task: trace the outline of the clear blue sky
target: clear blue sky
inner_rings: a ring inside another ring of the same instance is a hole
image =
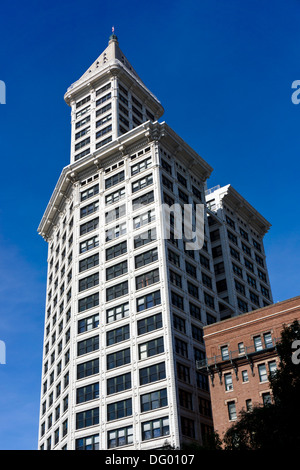
[[[300,225],[298,202],[300,159],[300,107],[291,102],[292,82],[300,78],[300,2],[296,0],[263,0],[134,1],[54,0],[2,1],[0,16],[0,79],[5,81],[7,88],[7,105],[0,105],[0,144],[1,166],[0,217],[0,340],[6,341],[7,365],[0,365],[0,449],[37,449],[37,444],[46,276],[47,245],[37,233],[37,228],[62,168],[69,163],[70,125],[70,110],[62,99],[67,87],[81,75],[105,48],[113,24],[123,51],[145,83],[161,101],[165,109],[164,120],[215,169],[208,186],[231,184],[259,211],[271,222],[272,227],[265,240],[274,301],[278,301],[299,295]]]

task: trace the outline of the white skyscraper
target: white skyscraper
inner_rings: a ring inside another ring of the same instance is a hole
[[[162,205],[205,204],[206,181],[213,169],[165,123],[156,122],[164,114],[161,104],[142,82],[120,49],[116,35],[112,35],[107,48],[87,71],[67,91],[65,99],[71,108],[71,162],[62,171],[38,230],[49,245],[39,444],[39,449],[156,449],[165,446],[180,447],[183,443],[202,442],[205,435],[212,430],[212,425],[207,374],[196,370],[196,360],[204,359],[203,325],[220,320],[219,303],[210,238],[212,229],[205,212],[205,242],[202,250],[188,250],[183,239],[177,239],[172,226],[169,239],[165,237],[166,218],[161,210]],[[225,301],[227,307],[235,308],[229,297]]]

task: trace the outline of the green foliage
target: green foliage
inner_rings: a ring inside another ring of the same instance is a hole
[[[298,422],[300,415],[300,364],[295,363],[292,359],[292,354],[296,351],[292,348],[294,340],[300,340],[300,323],[296,320],[289,326],[284,326],[280,341],[277,345],[277,349],[280,361],[279,365],[275,374],[269,377],[270,384],[272,391],[274,403],[266,406],[254,406],[251,412],[242,411],[238,419],[227,431],[224,437],[223,442],[225,450],[285,450],[288,448],[296,448],[300,446],[300,428]]]

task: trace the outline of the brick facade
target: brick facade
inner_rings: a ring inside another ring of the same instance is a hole
[[[300,320],[300,296],[285,301],[210,325],[204,328],[204,336],[207,359],[198,363],[198,368],[208,371],[210,376],[210,388],[214,427],[215,431],[222,437],[226,431],[236,419],[242,409],[246,409],[256,404],[272,399],[268,376],[278,362],[278,356],[276,350],[276,343],[280,338],[283,325],[289,325],[295,320]]]

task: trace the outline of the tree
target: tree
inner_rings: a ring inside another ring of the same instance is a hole
[[[298,421],[300,417],[300,366],[295,359],[295,351],[293,348],[294,341],[300,340],[300,323],[296,320],[289,326],[284,325],[279,343],[276,345],[279,358],[279,364],[276,372],[269,376],[270,386],[272,390],[273,398],[273,403],[265,406],[254,406],[251,412],[242,411],[237,421],[226,431],[223,441],[225,450],[281,450],[289,448],[297,448],[300,444],[300,429]]]

